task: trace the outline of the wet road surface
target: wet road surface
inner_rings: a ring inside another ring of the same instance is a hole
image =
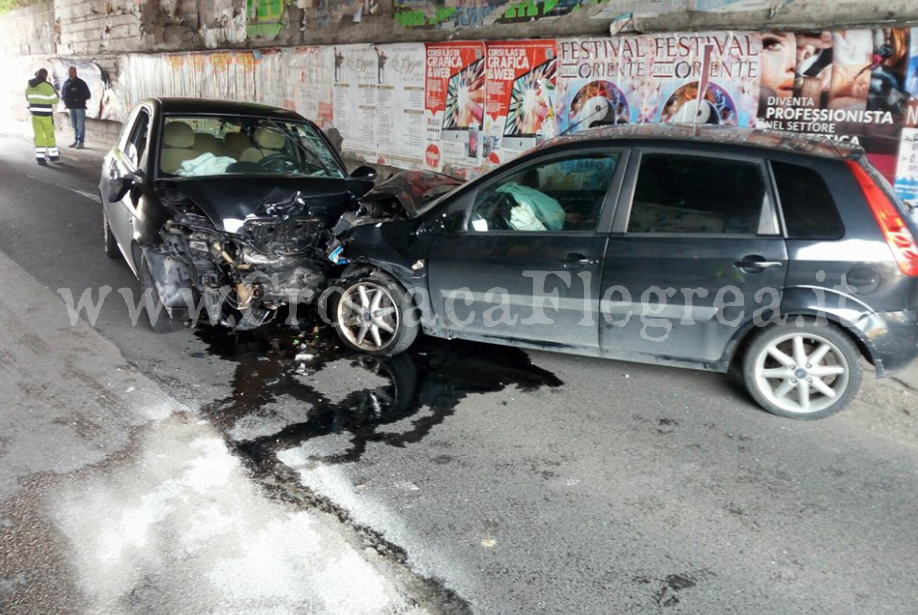
[[[918,502],[918,406],[914,391],[870,383],[852,407],[832,419],[810,424],[779,419],[758,410],[731,379],[718,375],[465,343],[424,340],[404,356],[386,360],[344,352],[326,328],[295,330],[280,325],[238,336],[211,327],[156,337],[144,326],[132,327],[123,302],[116,293],[101,310],[94,328],[116,346],[132,369],[155,382],[217,432],[259,490],[294,507],[327,511],[384,558],[408,567],[448,613],[913,613],[918,529],[912,516]],[[6,158],[21,145],[0,137],[4,166],[0,174],[0,249],[47,288],[138,288],[124,262],[106,260],[101,251],[99,206],[73,190],[92,193],[96,169],[88,158],[59,175],[30,178],[32,168]]]

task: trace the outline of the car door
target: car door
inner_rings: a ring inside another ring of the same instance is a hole
[[[428,279],[431,299],[438,322],[452,336],[480,339],[485,338],[517,339],[557,346],[599,349],[596,323],[601,262],[608,235],[600,232],[605,205],[621,184],[627,155],[619,148],[554,152],[521,162],[486,179],[459,201],[453,213],[460,221],[457,228],[436,238],[431,248]]]
[[[104,162],[103,175],[107,182],[113,182],[120,178],[132,176],[138,169],[142,169],[147,158],[147,145],[150,122],[150,112],[144,107],[140,107],[134,113],[122,138]],[[134,220],[141,191],[138,187],[127,191],[119,201],[108,202],[108,189],[103,189],[103,202],[112,232],[132,268],[135,266],[130,251],[134,235]]]
[[[650,356],[677,362],[701,362],[707,364],[719,361],[739,331],[750,326],[756,318],[769,319],[768,306],[778,307],[787,269],[787,251],[779,227],[766,165],[759,158],[680,150],[648,149],[633,151],[605,256],[602,278],[600,341],[603,354],[618,358],[644,360]]]

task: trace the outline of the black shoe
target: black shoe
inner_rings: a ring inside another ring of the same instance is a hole
[[[37,164],[41,166],[47,166],[47,161],[43,158],[41,159],[37,159]]]
[[[68,147],[70,148],[74,148],[78,146],[78,142],[74,141],[76,142],[71,143]]]
[[[84,149],[84,144],[81,142],[76,145],[76,149]]]
[[[60,158],[58,157],[50,157],[49,160],[51,163],[55,163],[60,161]]]

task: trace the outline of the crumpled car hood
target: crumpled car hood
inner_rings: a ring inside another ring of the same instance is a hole
[[[356,207],[356,199],[367,189],[367,183],[345,179],[286,178],[273,176],[259,177],[246,176],[232,177],[222,176],[218,177],[180,180],[168,180],[177,193],[177,198],[183,197],[193,202],[210,220],[216,228],[235,233],[247,217],[264,215],[264,205],[290,200],[298,191],[307,203],[307,210],[309,214],[321,220],[329,229],[345,211]]]
[[[410,217],[415,217],[420,209],[428,202],[435,198],[452,191],[465,182],[447,175],[431,171],[404,171],[397,173],[368,192],[362,200],[365,203],[372,203],[391,198],[395,198]]]

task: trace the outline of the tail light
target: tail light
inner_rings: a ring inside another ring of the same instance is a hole
[[[865,169],[856,161],[849,160],[847,163],[855,177],[890,248],[901,271],[908,276],[918,276],[918,245],[913,235],[898,209],[882,188],[873,180]]]

